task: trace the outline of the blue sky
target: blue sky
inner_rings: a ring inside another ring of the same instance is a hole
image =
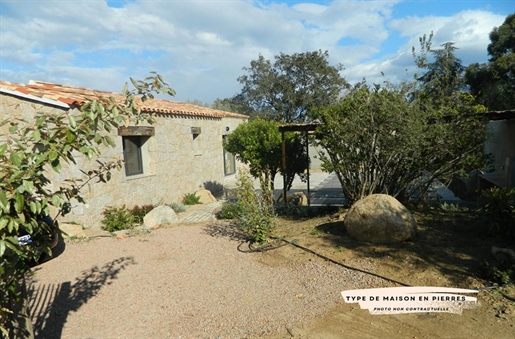
[[[236,94],[242,88],[236,79],[243,74],[242,68],[261,54],[269,59],[282,52],[287,54],[317,50],[328,50],[331,64],[343,63],[345,70],[341,73],[351,84],[364,78],[371,82],[382,82],[381,72],[393,82],[412,76],[415,71],[411,51],[412,46],[418,46],[418,36],[434,32],[434,47],[451,40],[459,48],[457,54],[465,64],[487,61],[488,35],[493,28],[502,24],[507,15],[515,13],[515,0],[473,1],[402,0],[380,1],[297,1],[205,0],[200,1],[168,0],[0,0],[0,79],[25,83],[31,79],[118,92],[129,77],[143,78],[152,70],[161,73],[178,94],[173,100],[183,101],[197,99],[207,103]]]

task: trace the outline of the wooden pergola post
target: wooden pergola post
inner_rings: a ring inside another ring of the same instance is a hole
[[[286,163],[286,154],[285,135],[285,131],[281,131],[282,137],[282,165],[283,173],[285,173],[287,164]],[[286,206],[287,202],[287,192],[286,181],[286,177],[287,176],[283,175],[283,197],[284,203]]]
[[[282,163],[283,173],[287,172],[286,171],[287,165],[287,159],[285,139],[285,132],[289,131],[294,132],[299,132],[304,131],[306,139],[306,148],[307,158],[306,160],[308,164],[307,169],[307,192],[308,206],[310,206],[310,193],[309,154],[309,131],[315,131],[319,124],[292,124],[290,125],[280,125],[279,130],[282,134]],[[283,195],[284,203],[287,204],[287,196],[286,177],[287,176],[283,175]]]
[[[309,160],[310,162],[309,153],[309,139],[308,132],[306,129],[305,133],[306,141],[306,154],[307,158],[306,160],[308,165],[307,168],[307,201],[309,207],[310,205],[310,176],[309,167],[310,169]]]

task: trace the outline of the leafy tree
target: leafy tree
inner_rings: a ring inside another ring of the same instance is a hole
[[[311,120],[309,112],[312,107],[325,106],[335,102],[347,86],[345,79],[341,77],[340,72],[344,67],[341,65],[331,66],[328,60],[329,56],[327,52],[320,51],[316,51],[289,55],[281,53],[275,57],[274,64],[260,55],[258,59],[251,61],[250,66],[242,69],[248,73],[237,79],[243,86],[241,93],[243,102],[254,111],[262,113],[264,118],[270,118],[277,121],[288,123],[302,123]]]
[[[259,112],[256,112],[244,102],[243,98],[241,94],[237,94],[230,98],[220,99],[218,98],[212,103],[211,108],[229,112],[233,112],[246,115],[250,117],[257,117],[259,114]]]
[[[466,83],[470,88],[470,92],[479,99],[480,102],[492,110],[503,110],[515,108],[515,14],[511,14],[506,18],[504,22],[500,27],[494,28],[490,34],[490,43],[488,46],[489,62],[481,64],[475,63],[468,66],[466,70],[465,79]]]
[[[49,244],[43,243],[40,248],[19,245],[17,237],[22,227],[30,233],[39,232],[49,232],[49,226],[41,221],[41,216],[49,216],[49,207],[53,206],[63,215],[68,213],[71,199],[83,200],[80,193],[82,187],[93,180],[104,182],[110,179],[111,170],[121,167],[121,162],[103,163],[95,170],[84,173],[84,178],[70,178],[67,184],[53,190],[48,185],[51,181],[50,171],[61,172],[63,163],[74,164],[77,156],[84,156],[91,160],[97,158],[104,147],[113,147],[115,144],[108,133],[120,126],[143,121],[152,122],[152,117],[141,112],[137,103],[138,97],[143,101],[153,98],[153,93],[176,94],[157,73],[143,80],[130,79],[136,89],[130,91],[126,83],[123,90],[124,102],[119,102],[112,98],[99,98],[85,102],[79,109],[65,112],[37,113],[32,121],[25,121],[12,117],[2,122],[2,126],[10,126],[0,142],[0,328],[2,334],[11,337],[31,337],[32,329],[25,310],[26,302],[24,275],[30,271],[28,263],[38,259],[43,252],[50,254]],[[2,116],[10,116],[10,112],[2,112]]]
[[[302,175],[307,168],[307,158],[304,141],[300,134],[294,133],[285,133],[286,151],[288,155],[288,165],[285,173],[282,169],[282,138],[278,128],[279,124],[273,121],[257,118],[248,122],[239,125],[232,133],[228,135],[224,143],[224,148],[235,155],[242,162],[249,165],[250,174],[254,177],[259,179],[263,194],[268,194],[270,204],[273,202],[274,180],[277,173],[280,172],[286,177],[286,187],[290,190],[295,174]]]
[[[474,105],[473,96],[457,94],[455,103],[444,107],[439,107],[429,104],[422,104],[419,99],[407,100],[408,94],[413,91],[413,85],[403,84],[399,86],[368,86],[364,83],[359,83],[336,105],[314,110],[314,117],[322,122],[317,131],[319,137],[318,144],[328,152],[321,157],[323,169],[335,172],[339,179],[345,196],[349,204],[370,194],[383,193],[397,197],[402,200],[415,192],[424,193],[435,178],[447,178],[472,168],[482,168],[482,147],[485,136],[483,122],[469,113],[485,109]],[[415,181],[425,173],[429,176],[424,180]]]
[[[211,106],[207,103],[205,103],[198,99],[193,99],[191,100],[186,100],[186,104],[187,103],[198,106],[205,107],[209,107]]]
[[[455,92],[461,90],[463,86],[463,73],[465,68],[462,64],[460,59],[455,56],[455,52],[458,48],[451,42],[447,42],[441,45],[444,48],[438,49],[431,49],[433,33],[428,37],[424,36],[419,39],[421,47],[421,54],[417,57],[414,46],[412,50],[415,62],[419,69],[427,71],[421,76],[416,78],[421,85],[420,91],[426,96],[434,100],[451,96]],[[428,59],[430,54],[433,60]]]

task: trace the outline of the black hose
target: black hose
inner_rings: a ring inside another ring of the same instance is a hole
[[[281,239],[289,244],[290,244],[307,252],[315,255],[323,259],[333,263],[351,270],[357,271],[363,273],[377,277],[390,282],[404,286],[409,287],[410,285],[400,282],[397,281],[387,277],[382,276],[378,274],[364,270],[344,264],[335,260],[318,253],[310,249],[293,242],[288,242],[287,240]]]
[[[411,286],[377,274],[372,272],[366,271],[361,269],[346,265],[335,260],[320,254],[312,250],[301,245],[297,244],[298,240],[289,241],[283,238],[272,237],[275,241],[261,246],[255,247],[252,246],[252,241],[244,242],[240,243],[237,247],[238,251],[245,253],[262,252],[273,250],[287,245],[291,245],[301,249],[307,252],[315,255],[323,259],[346,268],[352,270],[378,277],[385,280],[404,286]],[[242,244],[249,243],[249,250],[242,249]],[[284,242],[283,245],[279,243]]]
[[[286,241],[286,243],[282,244],[280,243],[285,240],[281,239],[283,238],[274,238],[275,240],[274,242],[268,243],[257,247],[253,246],[253,242],[251,241],[246,242],[242,242],[238,245],[237,250],[243,253],[263,252],[276,249],[285,246],[289,244],[293,244],[297,242],[297,238],[291,242]],[[247,243],[249,248],[250,249],[246,250],[242,249],[242,245],[244,244]]]
[[[287,245],[291,245],[296,247],[321,258],[330,262],[346,268],[352,270],[377,277],[390,282],[403,286],[410,287],[411,285],[406,284],[387,277],[382,276],[378,274],[371,272],[347,265],[325,256],[314,251],[306,247],[299,245],[297,239],[292,240],[294,241],[289,241],[283,238],[275,237],[271,237],[276,241],[257,247],[253,247],[252,241],[248,241],[249,250],[245,250],[241,249],[242,245],[246,242],[243,242],[238,245],[238,251],[245,253],[262,252],[273,250]],[[496,285],[479,288],[475,289],[481,291],[488,290],[492,290],[507,286],[515,284],[512,282],[500,285]],[[285,244],[277,245],[282,242]]]

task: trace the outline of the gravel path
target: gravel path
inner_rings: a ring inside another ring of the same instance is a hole
[[[68,243],[65,251],[60,257],[38,267],[29,285],[32,315],[37,338],[252,338],[270,335],[287,335],[289,330],[304,326],[343,302],[340,295],[341,290],[382,285],[379,279],[326,262],[315,257],[306,263],[270,266],[262,263],[266,253],[243,254],[237,250],[239,239],[227,224],[214,222],[206,225],[190,225],[156,230],[149,234],[135,236],[126,239],[98,238],[86,242]],[[366,269],[371,269],[355,263],[348,263]]]

